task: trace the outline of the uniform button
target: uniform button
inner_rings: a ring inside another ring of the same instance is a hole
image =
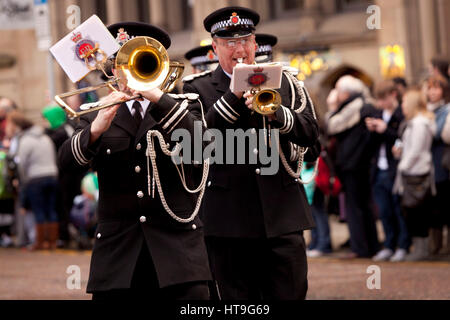
[[[111,154],[111,150],[109,149],[107,149],[106,152],[108,155]]]
[[[295,182],[299,182],[298,181],[297,177],[296,179],[294,179]]]
[[[139,219],[141,223],[145,223],[147,219],[146,218],[145,216],[141,216]]]
[[[196,224],[193,224],[192,227],[193,230],[196,230],[197,228]]]
[[[207,186],[210,187],[212,183],[211,181],[208,181]]]
[[[141,150],[142,147],[140,143],[139,142],[136,146],[136,150]]]
[[[138,191],[137,194],[138,198],[143,198],[144,194],[142,191]]]
[[[258,167],[255,171],[255,173],[259,175],[261,171]]]
[[[101,238],[101,233],[97,233],[97,237],[96,235],[97,239],[99,239]]]
[[[142,170],[141,169],[140,166],[136,166],[135,168],[135,172],[138,173]]]
[[[254,128],[251,129],[251,134],[255,134],[256,133],[256,129]]]
[[[256,147],[254,150],[253,148],[253,152],[256,156],[258,154],[258,150]]]

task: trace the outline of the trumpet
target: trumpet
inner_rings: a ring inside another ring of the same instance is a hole
[[[129,99],[102,105],[100,102],[85,104],[79,107],[86,110],[78,111],[74,110],[62,99],[75,95],[96,90],[107,87],[114,91],[119,91],[113,86],[120,82],[132,89],[138,91],[146,91],[155,88],[159,88],[165,92],[171,92],[184,71],[184,64],[176,61],[170,61],[167,51],[161,43],[154,38],[143,36],[139,36],[128,41],[121,47],[116,56],[114,64],[114,68],[118,71],[119,77],[112,77],[107,75],[103,67],[106,57],[101,61],[96,61],[96,68],[102,71],[110,80],[98,85],[88,87],[61,94],[55,96],[55,100],[60,106],[64,108],[71,118],[74,118],[128,101],[141,98],[141,95],[134,96]],[[89,67],[88,60],[89,56],[94,58],[97,47],[93,51],[86,54],[85,62]]]

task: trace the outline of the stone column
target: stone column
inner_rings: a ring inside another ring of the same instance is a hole
[[[150,4],[150,23],[157,26],[165,28],[165,15],[163,2],[160,0],[149,0]]]
[[[107,18],[107,25],[112,24],[121,21],[121,0],[106,0]]]
[[[436,55],[437,51],[436,20],[434,13],[434,1],[426,0],[419,0],[419,8],[420,24],[422,48],[423,58],[422,62],[424,67],[426,67],[432,58]]]

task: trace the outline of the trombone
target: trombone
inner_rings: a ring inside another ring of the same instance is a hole
[[[64,108],[71,118],[74,118],[128,101],[141,98],[141,95],[134,96],[129,99],[103,105],[99,102],[84,104],[79,107],[88,110],[75,111],[62,99],[75,95],[100,89],[108,86],[113,92],[118,90],[113,86],[120,82],[125,83],[130,88],[137,91],[146,91],[157,87],[166,92],[172,91],[184,70],[184,64],[176,61],[170,61],[167,51],[161,43],[152,37],[140,36],[127,41],[119,50],[115,58],[114,67],[119,72],[119,77],[112,77],[106,74],[103,65],[106,61],[106,56],[97,46],[91,51],[84,55],[84,59],[87,66],[92,70],[98,69],[102,71],[110,80],[98,85],[88,87],[61,94],[55,96],[55,100],[60,106]],[[96,56],[97,52],[103,54],[103,60],[97,60]],[[95,69],[89,63],[89,58],[95,59]]]

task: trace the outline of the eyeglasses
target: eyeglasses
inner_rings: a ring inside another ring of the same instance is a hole
[[[235,49],[239,43],[244,47],[248,46],[252,43],[251,39],[252,39],[250,36],[249,38],[237,39],[222,41],[224,42],[220,41],[219,44],[220,44],[228,49]]]

